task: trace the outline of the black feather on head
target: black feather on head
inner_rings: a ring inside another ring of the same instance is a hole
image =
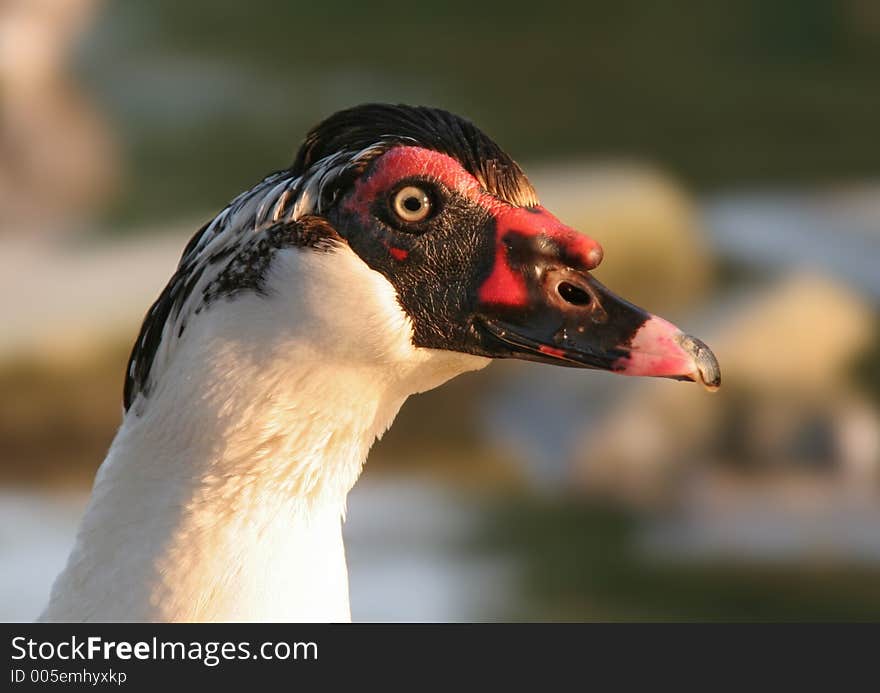
[[[406,144],[430,149],[453,157],[480,182],[486,191],[515,206],[526,207],[538,205],[537,195],[520,167],[498,145],[467,119],[443,110],[429,107],[374,103],[361,105],[337,112],[326,119],[308,133],[291,168],[293,175],[302,175],[314,164],[324,158],[344,150],[359,151],[383,142],[389,145]],[[362,167],[369,162],[365,158]]]

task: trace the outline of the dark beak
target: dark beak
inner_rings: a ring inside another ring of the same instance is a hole
[[[713,390],[721,385],[719,362],[706,345],[665,320],[655,316],[615,295],[588,272],[601,260],[601,249],[594,241],[564,226],[542,208],[526,216],[518,212],[498,222],[499,247],[496,252],[493,269],[481,288],[476,323],[485,347],[496,357],[513,357],[566,366],[600,369],[628,375],[654,376],[699,382]],[[503,272],[505,292],[497,291],[499,272]],[[527,225],[537,217],[544,217],[536,227]]]

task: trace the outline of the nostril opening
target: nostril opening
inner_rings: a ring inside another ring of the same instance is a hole
[[[557,287],[557,292],[562,299],[568,303],[577,306],[589,306],[592,302],[592,297],[590,293],[568,282],[561,282]]]

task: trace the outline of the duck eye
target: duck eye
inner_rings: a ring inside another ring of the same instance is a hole
[[[402,188],[393,195],[391,205],[394,212],[401,220],[411,223],[425,220],[431,212],[432,206],[431,199],[428,193],[422,188],[410,185]]]

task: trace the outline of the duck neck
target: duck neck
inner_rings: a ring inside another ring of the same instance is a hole
[[[486,366],[488,359],[456,352],[414,347],[411,325],[389,283],[345,246],[330,254],[280,250],[273,263],[266,292],[245,292],[178,325],[167,326],[152,359],[151,375],[130,407],[100,470],[68,564],[54,584],[44,620],[344,620],[349,618],[347,577],[341,529],[346,497],[359,475],[372,442],[385,431],[408,395],[434,388],[455,375]]]
[[[346,496],[357,479],[371,444],[391,423],[408,392],[380,369],[347,367],[306,358],[300,368],[285,367],[277,380],[264,365],[245,373],[239,359],[234,383],[219,378],[210,387],[182,378],[174,390],[158,388],[140,412],[129,411],[101,469],[69,565],[56,582],[45,619],[156,620],[306,620],[341,621],[349,619],[347,576],[341,528]]]

